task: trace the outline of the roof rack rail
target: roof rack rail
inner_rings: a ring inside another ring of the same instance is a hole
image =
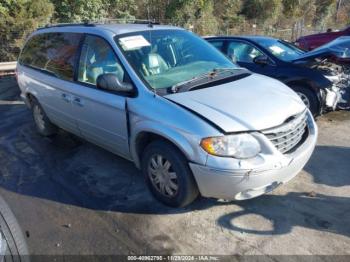
[[[44,25],[46,26],[41,27],[40,26],[37,30],[49,28],[54,27],[58,27],[75,26],[89,26],[91,27],[96,26],[92,23],[88,22],[83,22],[81,23],[65,23],[49,24]]]
[[[161,24],[154,19],[153,20],[143,19],[138,19],[126,18],[124,19],[104,19],[93,21],[86,21],[79,23],[64,23],[48,24],[44,26],[37,29],[38,30],[55,27],[77,26],[87,26],[92,27],[99,24],[99,25],[104,24],[123,23],[142,24],[146,24],[150,26],[151,28],[153,25],[157,25]]]
[[[157,20],[154,19],[143,19],[125,18],[120,18],[118,19],[103,19],[95,21],[91,21],[91,23],[96,24],[106,24],[121,23],[125,23],[142,24],[151,24],[156,25],[161,23],[155,21]]]

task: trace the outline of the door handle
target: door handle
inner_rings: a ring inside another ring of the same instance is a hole
[[[79,106],[82,107],[84,106],[82,101],[79,97],[75,97],[74,96],[73,101],[74,104]]]
[[[61,97],[64,101],[69,103],[70,101],[71,103],[71,97],[68,95],[64,93],[62,93]]]

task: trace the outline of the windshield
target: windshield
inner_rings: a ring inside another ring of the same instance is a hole
[[[171,87],[180,83],[194,78],[214,70],[224,68],[239,68],[223,55],[214,47],[199,37],[192,33],[184,30],[150,30],[122,35],[115,38],[116,42],[124,54],[127,60],[142,79],[146,82],[148,86],[154,89],[165,88]]]
[[[274,39],[261,39],[257,40],[258,45],[259,44],[269,51],[272,54],[276,57],[284,61],[291,61],[298,58],[300,55],[304,53],[304,51],[289,43],[280,40]]]

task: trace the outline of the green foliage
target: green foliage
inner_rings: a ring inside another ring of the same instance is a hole
[[[313,18],[315,14],[316,6],[315,0],[282,0],[283,6],[283,14],[288,18],[292,18],[299,19],[303,17],[306,18]]]
[[[113,18],[122,19],[126,18],[129,19],[134,19],[135,17],[136,12],[138,8],[137,4],[136,4],[135,0],[103,0],[103,1],[107,16],[104,18],[108,18],[115,19]]]
[[[332,15],[333,16],[336,9],[336,5],[337,1],[335,0],[316,0],[316,14],[314,19],[313,22],[315,24],[323,27],[328,22],[332,19]]]
[[[236,28],[244,22],[244,16],[240,15],[241,7],[242,9],[242,4],[241,0],[229,0],[225,1],[215,1],[214,4],[214,14],[221,14],[215,18],[218,20],[219,26],[219,32],[220,34],[224,34],[228,32],[229,28]]]
[[[244,1],[241,13],[249,20],[254,20],[258,22],[263,22],[267,20],[268,19],[276,18],[278,16],[279,12],[281,9],[281,1],[279,0],[247,0],[245,1]]]
[[[77,0],[73,1],[69,0],[51,0],[55,7],[54,18],[53,20],[60,23],[69,22],[96,21],[101,20],[108,18],[129,18],[133,17],[131,13],[135,12],[136,6],[133,0],[88,0],[90,1],[82,0]]]
[[[103,5],[103,0],[95,0],[91,1],[81,0],[77,0],[73,1],[69,0],[51,0],[55,7],[54,18],[55,21],[63,23],[74,22],[80,22],[90,20],[97,20],[101,19],[106,16],[106,12]]]
[[[146,19],[150,18],[151,19],[155,19],[158,21],[165,21],[166,19],[166,13],[170,6],[172,7],[172,2],[175,2],[171,0],[163,1],[165,0],[136,0],[137,10],[136,16],[141,19]]]
[[[276,34],[278,28],[292,29],[292,37],[296,37],[300,32],[302,28],[309,28],[316,27],[324,30],[328,27],[334,27],[339,28],[350,22],[350,0],[212,0],[0,0],[0,59],[4,61],[15,59],[26,36],[37,27],[49,23],[93,21],[108,19],[138,18],[142,19],[153,18],[163,23],[168,23],[186,27],[202,35],[215,34],[263,33]],[[290,38],[290,31],[285,30],[287,35],[280,37]],[[256,23],[256,27],[251,26]]]
[[[178,0],[174,1],[170,4],[166,13],[166,17],[173,23],[190,29],[200,34],[214,34],[218,29],[218,22],[214,14],[214,1],[210,0]]]
[[[53,12],[53,5],[47,0],[4,0],[0,2],[0,53],[0,61],[11,61],[16,59],[19,52],[27,35],[39,26],[49,22]]]

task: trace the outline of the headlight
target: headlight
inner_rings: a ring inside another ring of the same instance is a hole
[[[210,154],[218,156],[239,158],[240,159],[245,159],[255,157],[261,150],[259,142],[250,134],[238,134],[234,135],[231,135],[219,137],[211,137],[202,139],[201,146],[204,150]]]
[[[326,78],[333,83],[337,83],[341,80],[340,77],[341,79],[340,75],[335,75],[333,76],[329,75],[325,75]]]

